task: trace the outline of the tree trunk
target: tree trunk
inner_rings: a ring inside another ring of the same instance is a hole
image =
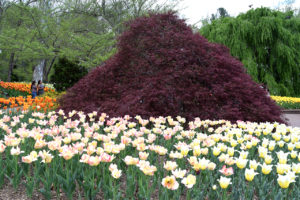
[[[52,59],[48,69],[47,70],[46,65],[44,69],[45,69],[44,76],[44,82],[48,82],[48,76],[55,61],[57,57],[58,56],[54,56],[53,59]]]
[[[43,82],[47,81],[45,79],[45,73],[48,61],[48,59],[45,59],[44,65],[43,68]]]
[[[11,53],[9,63],[9,67],[7,81],[10,82],[11,82],[12,74],[14,65],[14,61],[15,53],[13,53],[15,52]]]

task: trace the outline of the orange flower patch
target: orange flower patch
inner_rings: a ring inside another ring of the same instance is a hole
[[[34,99],[30,96],[25,97],[21,96],[17,97],[12,97],[7,99],[3,98],[0,98],[0,104],[3,109],[12,108],[16,108],[17,111],[19,111],[22,106],[22,110],[26,110],[30,109],[37,110],[42,110],[46,112],[50,110],[54,110],[56,105],[56,103],[55,105],[56,100],[55,98],[45,97],[37,97]]]
[[[29,83],[24,83],[10,82],[6,82],[0,81],[0,86],[6,89],[9,89],[18,91],[25,92],[29,94],[31,93],[31,84]],[[46,87],[45,86],[44,90],[46,93],[49,92],[53,92],[56,90]]]

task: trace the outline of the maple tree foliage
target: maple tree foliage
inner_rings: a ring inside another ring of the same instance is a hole
[[[186,25],[185,21],[178,18],[174,12],[160,14],[151,14],[147,16],[138,18],[128,23],[126,31],[118,38],[118,52],[102,66],[96,68],[67,91],[60,101],[61,108],[68,112],[74,109],[83,111],[87,113],[94,111],[107,113],[111,117],[117,117],[126,115],[147,117],[154,116],[181,116],[191,120],[197,117],[214,120],[223,119],[234,121],[238,120],[262,122],[266,121],[275,122],[282,122],[280,109],[259,84],[255,83],[246,72],[241,62],[230,55],[228,48],[222,45],[211,43],[197,33],[193,33],[192,29]]]

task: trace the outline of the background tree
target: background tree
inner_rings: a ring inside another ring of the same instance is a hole
[[[225,8],[221,7],[219,8],[218,8],[216,13],[215,14],[211,14],[211,16],[209,20],[206,21],[208,22],[212,22],[214,20],[221,18],[228,17],[230,16]]]
[[[24,80],[31,81],[33,70],[39,63],[43,63],[43,67],[44,81],[47,82],[48,78],[53,72],[52,67],[57,62],[57,58],[64,57],[71,61],[77,61],[80,65],[90,69],[100,65],[112,55],[116,52],[115,45],[117,37],[124,29],[122,24],[126,21],[142,15],[149,11],[158,12],[174,7],[180,0],[169,1],[161,2],[157,0],[131,0],[129,1],[121,0],[37,0],[0,0],[0,79],[10,81],[13,73],[20,80]]]
[[[68,8],[72,8],[70,12],[92,16],[99,18],[111,28],[116,34],[120,34],[124,30],[123,22],[144,15],[150,11],[155,12],[162,12],[171,9],[175,9],[178,4],[181,0],[161,1],[162,0],[72,0],[67,4]]]
[[[300,58],[299,54],[300,50],[300,19],[294,16],[292,11],[288,12],[284,12],[273,10],[266,8],[260,8],[256,9],[252,9],[247,12],[236,17],[232,17],[220,18],[206,24],[200,29],[200,33],[210,41],[223,44],[230,48],[231,54],[242,62],[253,79],[258,82],[267,84],[271,94],[278,95],[300,95]]]
[[[33,24],[29,17],[23,8],[31,8],[28,6],[36,1],[31,1],[21,1],[17,4],[13,2],[9,2],[9,5],[6,9],[1,18],[0,30],[1,30],[0,40],[1,48],[1,59],[7,62],[4,63],[2,60],[1,67],[1,71],[6,72],[7,76],[7,80],[10,81],[13,72],[14,66],[16,66],[18,60],[22,60],[23,64],[28,61],[26,60],[33,58],[28,56],[33,48],[36,48],[36,43],[33,41],[35,37],[35,32],[29,29],[32,28]],[[29,44],[32,48],[28,48]],[[2,67],[4,68],[2,71]]]

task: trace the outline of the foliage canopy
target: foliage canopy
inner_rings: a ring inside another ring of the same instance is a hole
[[[198,117],[202,119],[216,119],[260,121],[274,121],[283,122],[280,118],[280,108],[269,98],[264,90],[247,75],[241,62],[232,57],[226,47],[208,42],[205,38],[196,33],[173,13],[152,14],[148,17],[140,17],[128,24],[128,29],[119,37],[118,52],[102,66],[95,69],[68,90],[61,100],[61,108],[68,112],[74,110],[81,110],[86,113],[95,111],[108,113],[111,117],[117,117],[127,115],[135,116],[140,115],[147,118],[151,116],[180,116],[185,117],[189,120]]]
[[[165,9],[175,6],[179,0],[169,1],[163,4],[158,0],[59,0],[0,0],[0,80],[12,81],[13,76],[20,80],[31,81],[35,66],[43,62],[43,72],[44,76],[43,80],[47,81],[53,71],[52,68],[60,57],[65,57],[71,61],[79,61],[80,65],[90,69],[100,65],[116,52],[115,44],[117,36],[123,31],[123,22],[130,19],[140,16],[149,11],[159,12]]]
[[[253,79],[257,82],[266,84],[272,94],[285,96],[294,95],[300,95],[300,18],[293,15],[292,11],[288,12],[284,12],[273,10],[266,8],[251,9],[247,13],[235,17],[225,17],[214,20],[209,24],[205,24],[200,30],[200,33],[210,41],[226,45],[230,50],[231,54],[242,62]]]

